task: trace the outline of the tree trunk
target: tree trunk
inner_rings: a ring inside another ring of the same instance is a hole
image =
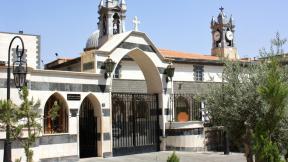
[[[251,144],[247,143],[244,143],[245,149],[245,154],[247,162],[254,162],[253,159],[253,155],[252,148]]]
[[[252,130],[248,128],[246,128],[246,131],[244,139],[244,144],[245,154],[247,162],[254,162],[253,157],[253,153],[252,144],[251,139],[252,141]]]
[[[23,149],[25,150],[26,160],[26,162],[33,162],[32,158],[33,160],[33,151],[28,148]]]

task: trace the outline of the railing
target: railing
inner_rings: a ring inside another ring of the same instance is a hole
[[[172,99],[172,103],[174,108],[175,109],[171,108],[170,112],[172,112],[171,117],[172,119],[170,120],[179,122],[196,121],[201,121],[202,119],[202,104],[201,100],[196,98],[194,94],[174,94]]]
[[[159,151],[159,115],[158,96],[153,94],[122,93],[112,93],[112,121],[113,143],[113,156],[125,155],[129,154],[155,151]]]

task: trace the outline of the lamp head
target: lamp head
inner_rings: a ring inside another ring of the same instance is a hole
[[[108,58],[104,63],[105,69],[105,77],[106,79],[111,76],[111,74],[113,71],[116,63],[109,57]]]
[[[24,86],[26,85],[26,81],[27,69],[27,64],[25,62],[17,61],[15,63],[14,61],[13,70],[14,79],[15,87],[20,89]]]

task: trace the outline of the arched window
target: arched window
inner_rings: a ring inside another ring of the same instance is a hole
[[[189,106],[187,99],[181,96],[180,96],[176,98],[175,103],[175,107],[174,105],[175,111],[174,109],[175,115],[175,120],[179,122],[185,122],[189,120],[190,119]]]
[[[120,32],[120,18],[118,14],[116,12],[113,16],[113,34],[119,34]]]
[[[102,23],[103,33],[104,37],[107,33],[107,27],[106,23],[107,19],[106,15],[103,15]]]
[[[116,67],[113,78],[116,79],[120,79],[121,67],[121,63],[119,63]]]
[[[64,100],[60,95],[54,94],[48,100],[45,105],[44,112],[44,133],[46,134],[63,133],[67,133],[68,131],[68,109],[67,105]],[[51,117],[53,116],[52,113],[57,113],[56,117],[55,118]],[[56,112],[54,111],[57,110]]]

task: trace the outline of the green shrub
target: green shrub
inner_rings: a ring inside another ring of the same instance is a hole
[[[167,162],[180,162],[180,160],[176,154],[174,151],[172,155],[168,157]]]
[[[21,162],[21,158],[19,159],[15,159],[15,162]]]
[[[281,155],[277,145],[276,144],[272,142],[272,140],[268,138],[266,134],[262,132],[259,132],[259,129],[256,129],[256,133],[254,135],[254,145],[255,161],[258,162],[285,162],[281,160]]]

